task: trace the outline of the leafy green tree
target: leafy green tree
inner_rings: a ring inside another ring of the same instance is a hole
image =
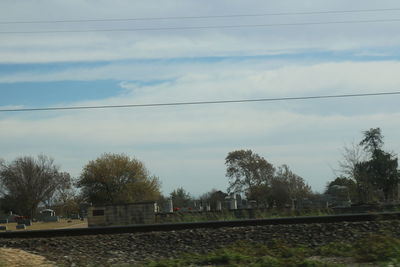
[[[275,197],[274,196],[275,192],[272,191],[272,184],[277,185],[272,179],[268,184],[263,184],[251,187],[246,194],[246,197],[250,200],[255,200],[258,207],[266,208],[271,207],[273,206]]]
[[[226,176],[229,178],[229,185],[228,192],[245,193],[247,199],[256,200],[259,206],[270,207],[275,204],[279,207],[283,207],[288,204],[291,204],[292,200],[306,198],[311,192],[310,186],[305,183],[304,179],[292,172],[287,165],[281,165],[276,173],[274,167],[262,157],[250,150],[237,150],[229,153],[225,161],[227,168]]]
[[[190,194],[181,187],[177,189],[170,193],[170,196],[172,200],[174,207],[184,208],[185,207],[189,207],[190,203],[192,200],[192,198]]]
[[[91,161],[85,166],[76,186],[82,189],[82,194],[87,201],[97,204],[109,204],[128,203],[140,201],[157,200],[160,195],[160,185],[157,177],[150,175],[144,164],[140,161],[123,154],[104,154],[95,160]]]
[[[384,143],[383,141],[383,137],[381,133],[381,129],[379,127],[377,128],[371,128],[370,130],[366,131],[363,132],[364,136],[364,138],[360,143],[361,146],[363,146],[364,150],[368,151],[373,154],[376,151],[381,149]]]
[[[3,200],[7,200],[8,204],[2,206],[5,208],[11,208],[15,212],[28,216],[34,217],[37,209],[38,205],[53,197],[58,189],[59,191],[66,186],[69,182],[70,177],[69,174],[59,172],[59,167],[54,164],[54,160],[52,158],[42,155],[40,155],[36,158],[28,156],[24,157],[20,157],[8,164],[3,162],[0,165],[0,178]]]
[[[372,128],[368,131],[364,131],[364,138],[359,144],[370,154],[370,158],[368,161],[362,162],[357,165],[358,173],[358,179],[360,183],[364,183],[363,188],[372,186],[383,192],[384,200],[387,201],[395,195],[398,184],[400,180],[400,177],[398,169],[398,159],[392,154],[382,150],[383,142],[383,137],[380,128]]]
[[[270,201],[274,203],[278,208],[282,208],[286,205],[291,205],[292,200],[301,200],[308,197],[312,194],[311,187],[305,182],[303,178],[299,176],[292,172],[288,166],[284,164],[278,168],[277,172],[272,181],[270,191],[271,192],[269,197]]]
[[[243,193],[248,194],[252,191],[254,187],[265,186],[269,186],[274,176],[275,170],[272,164],[268,162],[262,157],[255,153],[250,150],[238,150],[229,153],[225,159],[225,165],[227,166],[226,175],[229,179],[229,183],[228,192]]]
[[[308,197],[312,192],[311,187],[307,184],[303,178],[296,174],[292,172],[288,166],[284,164],[280,167],[279,167],[277,172],[275,178],[281,180],[285,183],[287,187],[288,193],[290,199],[300,199]]]
[[[389,153],[378,149],[373,152],[371,159],[368,161],[359,163],[357,166],[358,173],[357,178],[358,185],[360,186],[360,192],[369,197],[364,197],[364,199],[369,200],[371,199],[371,195],[375,192],[374,188],[382,191],[385,201],[390,200],[388,199],[393,198],[396,193],[399,181],[400,175],[398,169],[398,159]]]
[[[290,199],[288,187],[287,182],[281,179],[274,179],[271,184],[271,187],[269,191],[270,192],[268,196],[269,207],[271,207],[275,206],[278,208],[284,208],[286,204],[289,204],[291,200]]]
[[[366,203],[377,200],[378,199],[377,192],[377,191],[373,183],[373,179],[371,175],[370,168],[368,161],[364,161],[362,162],[356,163],[354,175],[357,186],[358,198],[362,203]]]

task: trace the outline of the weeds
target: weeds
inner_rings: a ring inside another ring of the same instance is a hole
[[[355,256],[358,260],[371,261],[387,261],[388,259],[400,261],[400,240],[389,236],[374,235],[370,235],[370,236],[361,240],[355,243],[354,248]]]
[[[170,266],[174,267],[187,266],[239,266],[260,267],[269,266],[274,267],[289,266],[324,266],[322,265],[316,265],[310,261],[306,261],[309,254],[307,249],[300,247],[291,247],[281,241],[275,241],[271,242],[267,245],[241,241],[225,248],[218,249],[204,255],[198,254],[187,254],[178,259],[173,260],[169,259],[156,262],[151,262],[144,266],[153,267],[163,267]]]
[[[367,262],[373,263],[377,266],[400,266],[400,239],[384,235],[370,235],[352,244],[344,242],[338,242],[329,244],[322,247],[312,249],[303,247],[295,247],[287,244],[283,241],[279,240],[272,240],[266,244],[255,243],[243,241],[235,243],[229,246],[215,250],[205,254],[186,254],[179,258],[175,259],[168,259],[150,262],[143,266],[152,267],[172,267],[195,266],[229,266],[264,267],[268,266],[273,267],[281,267],[285,266],[292,267],[317,267],[324,266],[328,267],[337,266],[346,266],[341,264],[329,261],[324,261],[324,259],[338,259],[349,258],[353,261],[362,264]],[[317,256],[318,260],[314,259],[310,256]]]
[[[226,210],[218,212],[174,212],[173,214],[167,215],[164,217],[160,216],[156,219],[161,223],[186,222],[218,221],[234,220],[243,219],[259,219],[276,218],[283,217],[306,216],[320,216],[332,214],[332,210],[328,209],[314,209],[294,210],[288,209],[284,210],[272,209],[260,209],[250,210],[242,209],[244,210],[228,211]]]
[[[317,254],[324,256],[353,257],[357,262],[397,262],[392,266],[399,266],[400,260],[400,240],[396,238],[386,235],[380,235],[372,234],[368,236],[357,241],[353,244],[343,242],[337,243],[332,243],[322,247],[317,250]]]

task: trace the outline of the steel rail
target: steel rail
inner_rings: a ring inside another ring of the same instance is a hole
[[[326,223],[355,222],[373,221],[382,220],[395,220],[400,219],[400,212],[383,212],[379,213],[344,214],[340,215],[314,216],[288,217],[281,218],[259,219],[234,220],[220,221],[210,221],[204,222],[182,223],[156,224],[120,226],[99,227],[63,229],[41,230],[12,231],[0,232],[0,238],[43,238],[67,236],[101,235],[106,234],[137,233],[157,231],[174,231],[190,229],[211,228],[234,227],[260,226],[265,225],[276,225]]]

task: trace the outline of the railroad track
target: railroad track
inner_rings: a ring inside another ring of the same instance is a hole
[[[165,231],[172,231],[190,229],[208,228],[239,227],[267,225],[300,224],[325,223],[352,222],[357,222],[383,220],[395,220],[400,219],[400,212],[383,212],[381,213],[345,214],[341,215],[315,216],[289,217],[282,218],[260,219],[237,220],[221,221],[214,221],[187,223],[155,224],[141,225],[119,226],[103,227],[83,228],[65,229],[43,230],[12,231],[0,233],[0,238],[42,238],[66,236],[100,235],[105,234],[135,233],[138,232]]]

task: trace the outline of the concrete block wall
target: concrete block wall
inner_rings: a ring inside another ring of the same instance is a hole
[[[88,227],[105,226],[128,225],[141,224],[150,224],[155,223],[156,202],[142,202],[140,203],[134,203],[119,205],[111,205],[90,207],[88,210]]]

